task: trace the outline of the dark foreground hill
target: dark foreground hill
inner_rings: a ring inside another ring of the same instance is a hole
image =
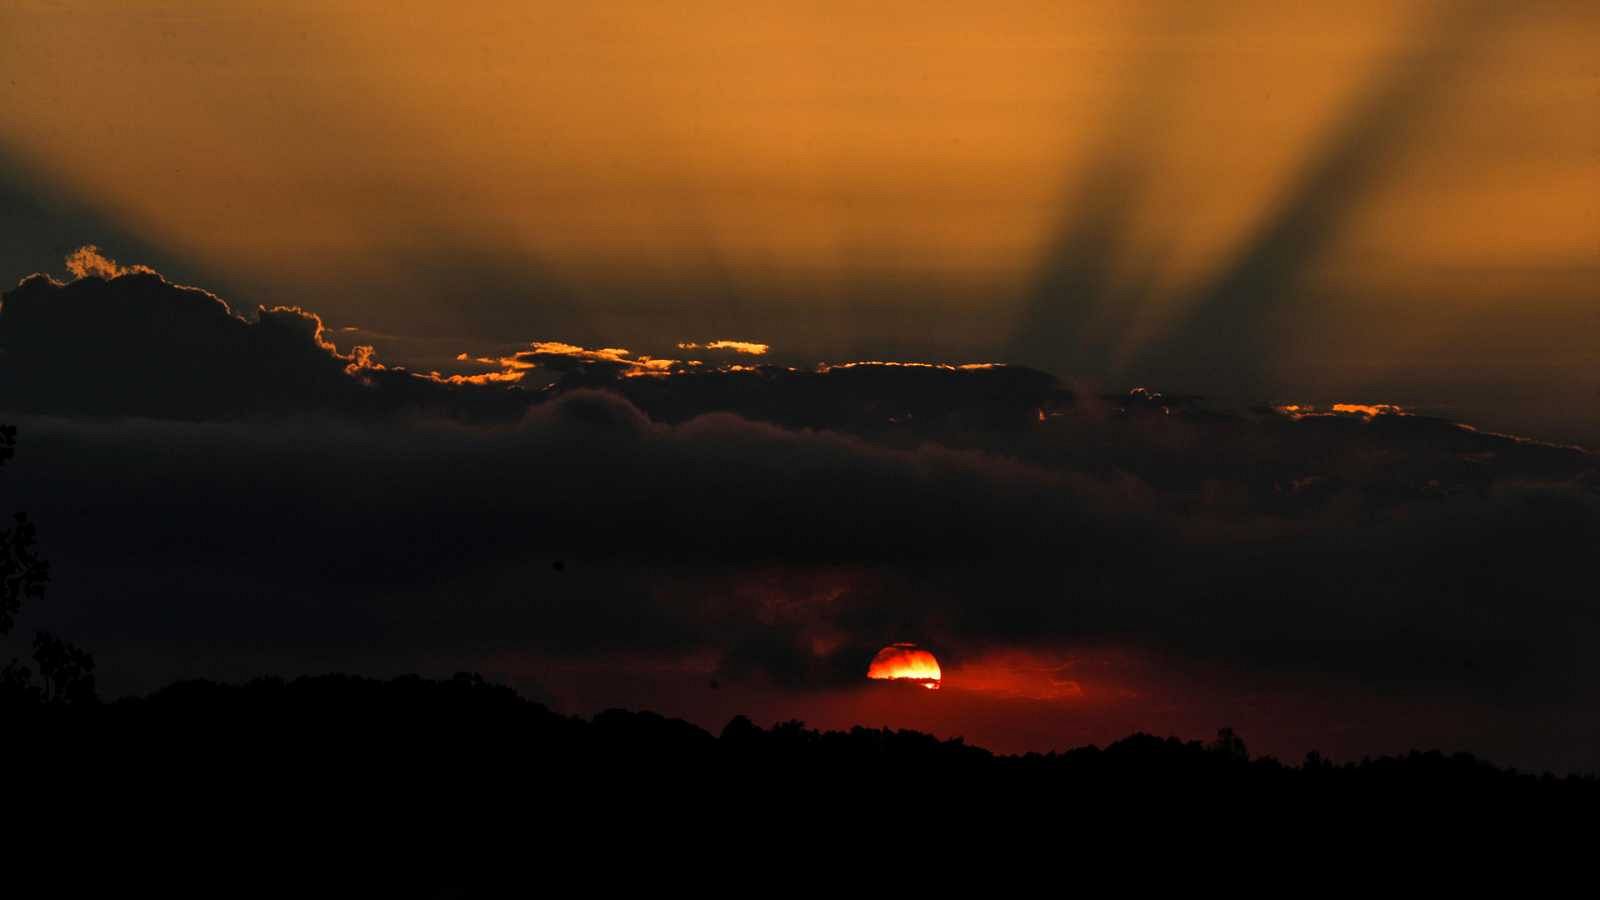
[[[1355,860],[1420,869],[1487,837],[1550,829],[1578,842],[1600,796],[1596,778],[1520,774],[1466,756],[1429,752],[1336,765],[1313,756],[1299,766],[1247,755],[1242,741],[1225,731],[1211,744],[1138,734],[1103,747],[1010,757],[917,732],[864,728],[820,733],[795,722],[762,728],[739,716],[717,734],[648,712],[607,711],[587,720],[563,716],[476,676],[382,680],[334,675],[233,685],[183,681],[136,700],[47,703],[12,696],[0,709],[0,795],[14,837],[5,842],[10,877],[45,873],[66,896],[117,895],[133,884],[199,896],[522,897],[577,883],[613,891],[852,878],[864,873],[894,882],[914,870],[1020,885],[1071,864],[1127,883],[1222,866],[1320,878]]]
[[[794,721],[763,728],[741,715],[715,735],[687,722],[647,712],[608,710],[589,719],[564,716],[473,674],[438,680],[409,676],[388,680],[336,675],[229,685],[195,680],[176,683],[146,696],[111,702],[50,702],[14,694],[1,708],[13,770],[52,775],[54,784],[98,782],[111,787],[160,781],[171,791],[202,790],[216,797],[248,797],[317,785],[334,786],[338,796],[404,793],[412,804],[447,803],[476,796],[562,798],[638,791],[755,792],[767,798],[796,800],[870,784],[874,798],[936,788],[942,802],[1037,803],[1051,799],[1198,793],[1275,802],[1342,803],[1358,798],[1471,797],[1475,803],[1537,799],[1589,804],[1600,798],[1600,782],[1593,776],[1535,774],[1501,768],[1467,754],[1434,751],[1335,764],[1313,753],[1297,765],[1249,755],[1243,740],[1225,729],[1210,743],[1136,734],[1105,746],[1011,756],[913,731],[858,727],[846,731],[816,731]]]

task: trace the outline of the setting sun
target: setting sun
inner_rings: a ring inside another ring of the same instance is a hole
[[[940,688],[942,675],[938,661],[931,653],[913,643],[895,643],[884,648],[876,654],[869,666],[867,674],[868,679],[915,682],[932,691]]]

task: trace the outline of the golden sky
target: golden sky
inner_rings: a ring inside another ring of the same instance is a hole
[[[463,338],[462,351],[539,339],[618,347],[727,337],[773,343],[777,354],[902,353],[1013,360],[1095,377],[1181,374],[1194,343],[1250,332],[1236,348],[1288,402],[1323,384],[1393,391],[1400,379],[1433,380],[1440,404],[1516,381],[1535,393],[1567,389],[1575,411],[1600,385],[1600,6],[1590,2],[1460,3],[900,2],[379,3],[20,0],[0,8],[0,163],[9,184],[42,208],[92,210],[98,232],[67,238],[229,293],[239,306],[296,301],[338,325]],[[6,220],[7,262],[60,256],[20,214]],[[1252,291],[1256,297],[1246,324],[1195,307]],[[1231,278],[1242,260],[1285,233],[1265,267]],[[118,241],[147,248],[154,259],[131,258]]]

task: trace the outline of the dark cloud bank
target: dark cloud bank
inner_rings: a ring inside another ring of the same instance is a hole
[[[3,473],[5,505],[31,511],[56,578],[18,625],[57,628],[97,651],[107,689],[145,689],[180,675],[227,677],[316,670],[435,671],[504,656],[648,660],[708,658],[718,679],[801,691],[854,681],[878,645],[915,636],[955,665],[1001,648],[1131,648],[1178,672],[1221,667],[1244,685],[1335,679],[1378,696],[1416,695],[1474,710],[1485,743],[1547,765],[1595,767],[1600,679],[1592,652],[1600,627],[1592,581],[1600,530],[1600,465],[1587,451],[1492,435],[1424,416],[1208,411],[1199,399],[1143,391],[1109,398],[1072,391],[1033,369],[864,365],[817,370],[704,368],[663,377],[627,377],[629,367],[570,357],[527,360],[544,379],[471,380],[385,368],[363,349],[335,348],[313,313],[280,307],[244,320],[213,295],[133,272],[61,284],[36,275],[5,296],[0,312],[0,411],[21,426],[16,462]],[[1536,709],[1550,728],[1529,736],[1516,712]]]

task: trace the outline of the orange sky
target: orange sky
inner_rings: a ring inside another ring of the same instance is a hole
[[[1289,313],[1236,355],[1258,358],[1277,402],[1388,401],[1509,410],[1546,403],[1553,421],[1578,418],[1600,388],[1600,69],[1600,8],[1591,3],[1450,4],[1362,0],[1333,4],[1125,2],[858,3],[393,3],[20,0],[0,13],[0,165],[33,198],[92,210],[97,228],[74,239],[225,292],[242,302],[298,302],[338,325],[471,339],[480,353],[496,341],[561,340],[659,353],[679,342],[730,333],[805,358],[904,353],[1012,360],[1107,379],[1189,368],[1202,388],[1209,363],[1154,348],[1190,326],[1227,343],[1233,321],[1186,318],[1282,213],[1326,215],[1326,228],[1291,248],[1293,280],[1260,286]],[[1066,303],[1096,307],[1087,326],[1034,315],[1073,236],[1091,227],[1097,296],[1069,277]],[[60,247],[29,248],[23,219],[8,261],[59,258]],[[1363,110],[1399,84],[1392,120],[1362,123]],[[1347,140],[1360,166],[1317,168]],[[117,245],[136,242],[153,258],[132,258]],[[1308,396],[1322,389],[1384,396]]]

